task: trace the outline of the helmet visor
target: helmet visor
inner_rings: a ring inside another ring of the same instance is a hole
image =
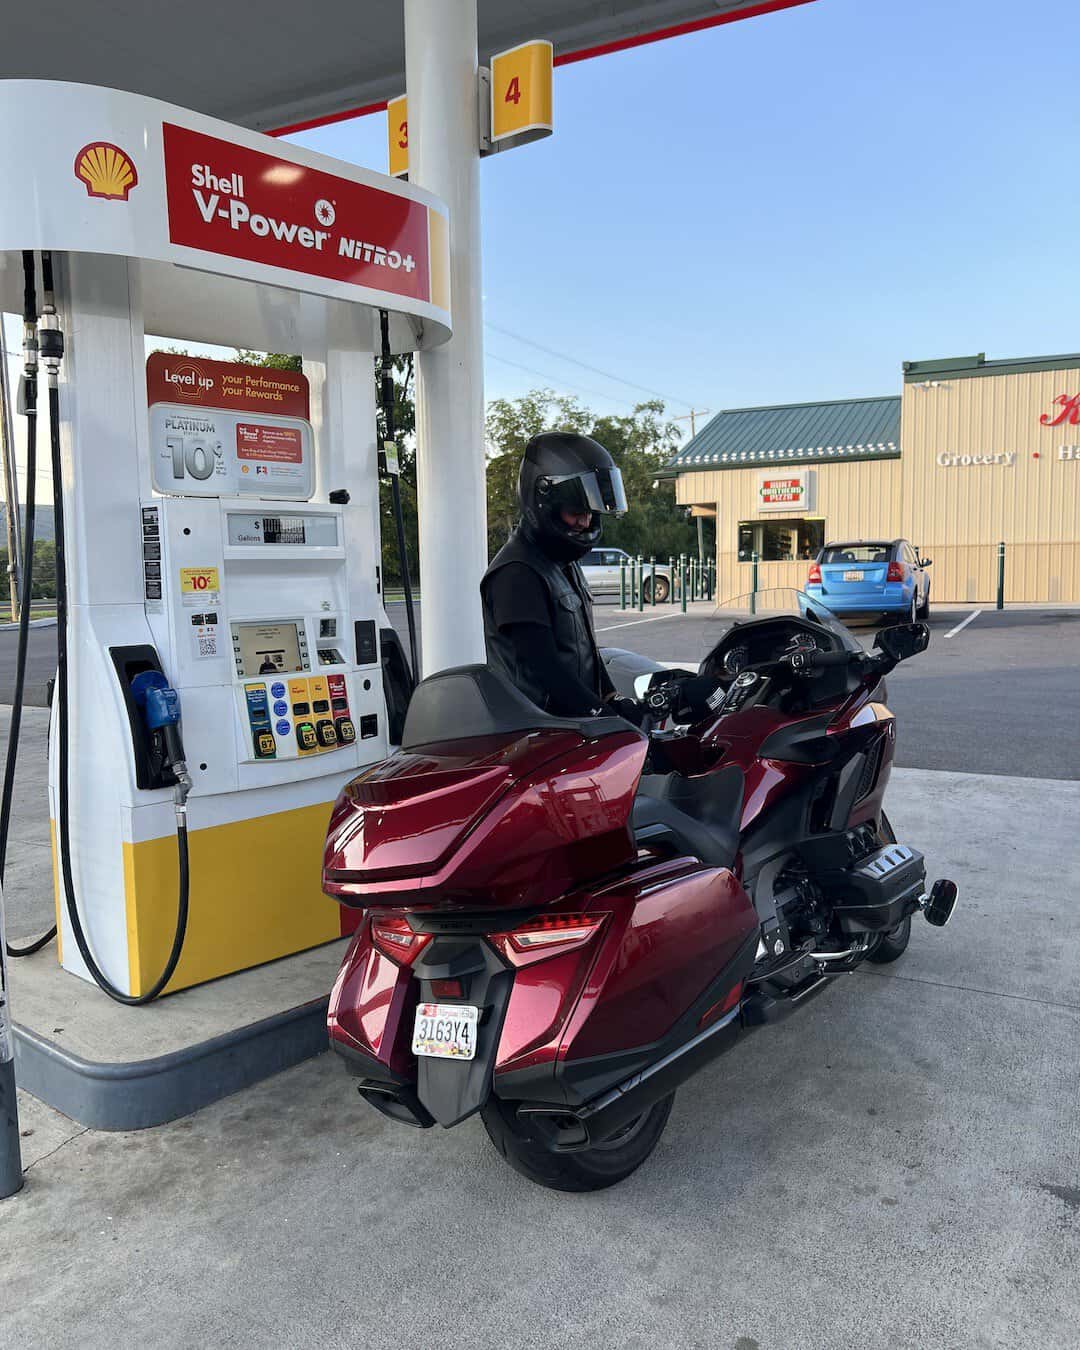
[[[546,481],[549,486],[545,495],[548,502],[553,506],[576,514],[593,513],[617,515],[625,513],[628,508],[621,473],[617,468],[600,468],[573,475],[548,477]]]

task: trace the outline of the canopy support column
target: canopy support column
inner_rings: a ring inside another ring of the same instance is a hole
[[[449,206],[452,339],[434,350],[418,353],[416,411],[422,652],[423,674],[485,659],[478,585],[487,564],[477,78],[477,0],[404,0],[410,180],[438,195]]]

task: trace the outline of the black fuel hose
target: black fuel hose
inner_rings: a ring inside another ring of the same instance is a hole
[[[26,514],[23,556],[24,562],[20,585],[20,609],[17,646],[15,684],[5,760],[2,795],[0,799],[0,885],[4,879],[24,697],[32,597],[36,502],[36,458],[37,404],[36,375],[28,369],[24,384],[27,437],[25,506]],[[24,323],[35,327],[37,320],[33,253],[24,252]],[[57,930],[54,926],[28,946],[20,947],[5,943],[7,955],[15,958],[33,955],[54,938]]]

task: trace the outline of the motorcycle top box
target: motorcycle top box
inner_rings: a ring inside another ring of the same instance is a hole
[[[365,1100],[393,1119],[422,1128],[454,1125],[478,1111],[497,1149],[528,1178],[559,1190],[589,1190],[622,1180],[652,1152],[664,1128],[675,1089],[752,1027],[788,1015],[862,961],[895,961],[906,947],[914,912],[940,925],[951,913],[956,887],[941,881],[928,896],[922,854],[895,841],[881,805],[895,745],[895,720],[883,701],[882,674],[927,644],[924,625],[879,635],[879,649],[868,654],[829,612],[799,593],[763,593],[719,607],[699,674],[660,671],[649,677],[643,731],[616,717],[573,719],[548,716],[492,670],[478,665],[440,672],[417,686],[405,721],[401,751],[352,780],[335,803],[323,858],[326,893],[363,911],[331,994],[328,1022],[332,1047],[344,1058]]]

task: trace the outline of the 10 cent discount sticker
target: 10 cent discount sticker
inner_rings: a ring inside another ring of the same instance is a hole
[[[185,607],[202,607],[207,604],[218,605],[220,588],[219,571],[218,567],[207,567],[195,568],[189,567],[180,569],[179,573],[182,602]]]

